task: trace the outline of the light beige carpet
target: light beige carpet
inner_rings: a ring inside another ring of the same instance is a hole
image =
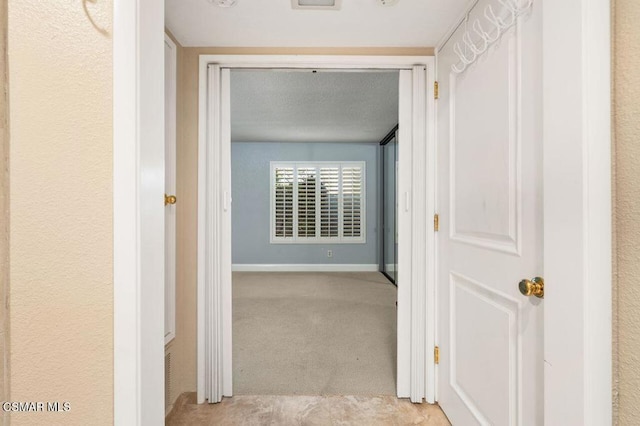
[[[235,395],[395,395],[396,359],[396,288],[381,273],[277,273],[233,272],[233,371]]]
[[[171,413],[167,418],[166,426],[236,426],[261,425],[287,426],[291,425],[326,426],[340,425],[349,426],[402,426],[406,425],[437,426],[451,426],[439,406],[427,404],[413,404],[409,401],[387,396],[378,397],[352,396],[238,396],[226,398],[219,404],[196,404],[196,394],[192,393],[180,396]]]

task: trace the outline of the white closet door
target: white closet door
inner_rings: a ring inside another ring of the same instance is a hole
[[[169,37],[165,35],[165,194],[175,197],[176,191],[176,78],[177,55],[176,46]],[[175,308],[176,264],[176,205],[167,203],[165,199],[165,317],[164,321],[165,337],[165,344],[169,343],[175,336]]]

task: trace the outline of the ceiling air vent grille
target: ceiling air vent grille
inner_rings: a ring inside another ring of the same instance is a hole
[[[295,9],[320,10],[339,10],[341,5],[341,0],[292,0],[292,8]]]

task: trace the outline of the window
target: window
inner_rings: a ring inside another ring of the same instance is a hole
[[[312,163],[294,162],[271,162],[271,243],[365,243],[365,162],[316,162]]]

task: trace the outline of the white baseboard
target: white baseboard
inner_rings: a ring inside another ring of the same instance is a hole
[[[379,272],[379,264],[232,264],[232,271],[245,272]]]

